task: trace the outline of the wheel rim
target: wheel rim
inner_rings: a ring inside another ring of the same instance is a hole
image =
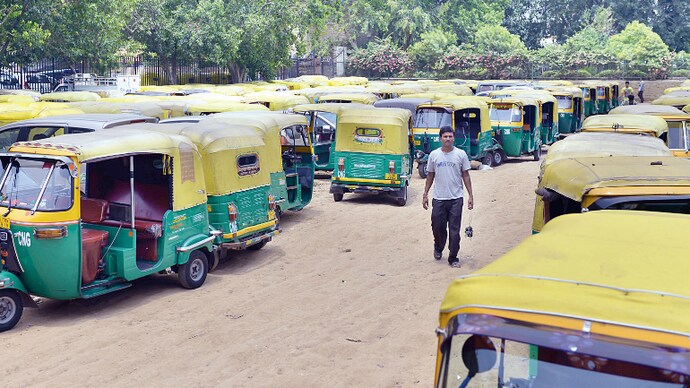
[[[9,322],[14,316],[16,314],[17,308],[15,301],[9,297],[5,296],[0,298],[0,324],[5,324]]]
[[[200,259],[195,259],[191,262],[190,267],[190,272],[189,270],[190,277],[194,282],[198,281],[203,277],[204,267],[203,261]]]
[[[493,158],[495,166],[501,164],[502,160],[502,156],[501,156],[500,152],[495,152]]]

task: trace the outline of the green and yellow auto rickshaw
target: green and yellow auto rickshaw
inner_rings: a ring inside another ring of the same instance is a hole
[[[278,217],[284,210],[299,211],[308,205],[312,199],[314,183],[314,155],[308,129],[308,120],[304,115],[273,112],[233,112],[213,115],[203,122],[213,122],[218,121],[232,124],[252,127],[265,140],[268,157],[263,160],[262,167],[268,170],[270,177],[271,193],[275,200]]]
[[[318,103],[357,103],[361,104],[372,105],[379,100],[376,94],[367,92],[344,92],[342,93],[330,93],[322,95],[318,98]]]
[[[512,98],[493,100],[489,105],[489,111],[491,124],[498,142],[507,156],[514,157],[531,154],[536,162],[541,158],[541,136],[540,132],[541,121],[540,103],[533,98],[516,96]]]
[[[276,213],[276,198],[271,192],[270,170],[262,167],[271,164],[271,159],[279,159],[280,155],[273,155],[268,149],[262,135],[250,126],[233,126],[221,121],[203,120],[197,123],[173,123],[162,125],[141,124],[129,126],[129,128],[145,131],[153,131],[181,135],[191,140],[199,150],[205,173],[209,220],[211,227],[217,231],[215,244],[224,249],[239,250],[243,249],[260,250],[279,232]],[[215,256],[211,268],[216,266],[219,257]]]
[[[497,166],[503,163],[505,156],[502,149],[496,140],[490,123],[488,105],[482,100],[472,97],[453,97],[419,105],[413,125],[414,146],[419,175],[424,179],[427,175],[427,162],[429,155],[433,150],[441,147],[439,132],[441,127],[448,126],[453,127],[455,134],[455,147],[465,150],[470,160],[480,160],[483,164]]]
[[[563,214],[605,209],[617,209],[640,210],[683,213],[690,214],[690,161],[670,156],[607,156],[603,157],[584,157],[559,159],[544,165],[536,192],[538,196],[533,219],[533,232],[539,232],[545,223]]]
[[[665,138],[668,146],[672,151],[675,156],[688,158],[690,154],[687,149],[690,147],[690,114],[684,112],[672,106],[641,104],[639,105],[632,105],[620,106],[609,112],[610,115],[623,114],[636,114],[654,116],[659,117],[665,120],[668,126],[668,132]]]
[[[413,152],[411,130],[411,113],[407,110],[395,108],[365,109],[348,109],[340,113],[338,120],[338,130],[336,134],[335,158],[337,162],[337,167],[332,176],[330,192],[336,202],[342,201],[344,193],[384,193],[395,196],[398,206],[404,206],[407,202],[409,181],[411,177],[413,162]]]
[[[620,86],[617,82],[613,82],[610,84],[611,88],[611,109],[613,109],[621,105],[621,102],[618,97],[620,94]]]
[[[581,130],[583,132],[613,132],[643,134],[658,137],[666,141],[666,137],[668,129],[668,125],[663,118],[654,116],[638,114],[617,114],[613,115],[600,115],[589,117],[584,121]]]
[[[684,387],[690,379],[690,285],[687,281],[688,264],[686,236],[690,226],[690,217],[686,215],[648,212],[614,211],[564,215],[549,223],[540,234],[529,237],[506,254],[474,273],[456,277],[450,284],[440,307],[435,382],[435,387]]]
[[[155,273],[176,271],[182,286],[190,289],[200,287],[204,282],[214,250],[213,242],[221,232],[209,227],[203,167],[200,155],[193,143],[184,137],[146,131],[128,130],[121,128],[18,143],[1,155],[0,207],[4,208],[0,222],[0,248],[2,268],[0,272],[0,331],[11,329],[21,317],[23,306],[36,307],[29,294],[60,300],[94,297],[128,287],[132,281]]]
[[[598,114],[597,106],[596,102],[597,96],[597,87],[592,85],[584,84],[577,87],[582,90],[584,110],[584,116],[587,117]]]
[[[312,145],[315,157],[315,171],[333,171],[335,167],[334,157],[335,147],[336,130],[338,122],[338,117],[341,112],[348,109],[373,109],[373,105],[369,105],[350,103],[320,103],[316,104],[306,104],[294,107],[293,112],[306,116],[309,122],[309,131],[311,135]]]
[[[549,92],[558,100],[558,124],[559,132],[562,136],[578,132],[584,119],[584,101],[582,89],[572,87],[568,88],[564,87],[548,88]]]
[[[611,85],[608,83],[597,83],[593,86],[596,86],[596,106],[597,114],[607,114],[612,108],[612,101],[614,98],[611,93]],[[619,98],[616,95],[615,98]]]
[[[558,100],[549,91],[538,90],[534,91],[523,91],[517,96],[533,98],[541,105],[539,110],[541,115],[539,119],[540,124],[541,144],[550,145],[557,141],[560,135],[559,126],[559,111]]]

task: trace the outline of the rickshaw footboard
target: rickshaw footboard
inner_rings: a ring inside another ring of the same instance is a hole
[[[376,193],[397,194],[402,192],[405,186],[377,186],[355,185],[350,185],[332,184],[330,190],[330,194],[357,193]]]

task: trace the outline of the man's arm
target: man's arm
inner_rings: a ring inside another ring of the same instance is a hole
[[[435,175],[435,172],[428,172],[428,174],[426,180],[424,192],[423,197],[423,207],[425,210],[428,209],[428,193],[433,183]]]
[[[462,179],[465,187],[468,193],[468,197],[467,201],[468,209],[469,210],[473,209],[473,194],[471,181],[470,177],[469,170],[464,170],[462,173]]]

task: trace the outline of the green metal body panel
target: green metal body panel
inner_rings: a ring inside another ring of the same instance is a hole
[[[318,159],[315,162],[315,169],[319,171],[334,171],[334,164],[335,142],[327,144],[313,144],[314,153]]]
[[[41,239],[34,236],[34,226],[28,226],[18,225],[13,223],[10,228],[13,235],[13,241],[18,258],[24,271],[19,277],[28,292],[36,295],[61,300],[80,298],[81,276],[81,231],[78,223],[66,224],[67,233],[66,237],[51,239]],[[50,225],[56,227],[61,225]]]
[[[549,145],[554,143],[558,139],[559,131],[558,126],[554,126],[552,122],[550,122],[549,125],[544,125],[540,126],[541,143]]]
[[[534,152],[540,145],[541,139],[539,127],[531,133],[528,131],[524,131],[522,127],[518,126],[492,126],[500,139],[503,149],[507,156],[516,157]]]
[[[576,122],[573,118],[573,114],[568,112],[560,112],[558,121],[559,131],[562,134],[567,134],[576,132]]]
[[[27,294],[29,293],[19,277],[13,273],[5,270],[0,270],[0,280],[4,280],[6,282],[4,287],[0,288],[1,289],[14,289],[22,292]]]
[[[281,211],[288,210],[296,211],[301,210],[310,203],[313,195],[315,165],[311,153],[305,153],[298,155],[299,159],[284,160],[283,165],[286,191],[285,196],[279,198],[285,198],[285,201],[279,204]],[[272,188],[274,184],[274,178],[272,175]]]
[[[364,179],[386,180],[386,176],[389,172],[389,165],[390,161],[394,161],[395,165],[395,172],[398,176],[399,184],[391,183],[375,183],[362,181],[363,185],[371,186],[404,187],[407,183],[412,171],[412,160],[409,154],[398,155],[392,154],[379,154],[352,152],[338,151],[335,158],[344,158],[344,174],[339,171],[334,172],[334,176],[343,177],[354,180],[340,183],[350,185],[357,184],[356,179]]]
[[[210,223],[213,227],[226,233],[233,233],[243,229],[264,223],[269,221],[268,217],[269,205],[268,197],[271,187],[269,186],[260,186],[226,195],[208,197],[209,219]],[[235,222],[231,223],[229,219],[228,205],[232,203],[237,207],[237,218]],[[220,236],[215,241],[222,242],[236,241],[239,239],[225,239]],[[266,231],[274,229],[273,227],[261,229]]]

